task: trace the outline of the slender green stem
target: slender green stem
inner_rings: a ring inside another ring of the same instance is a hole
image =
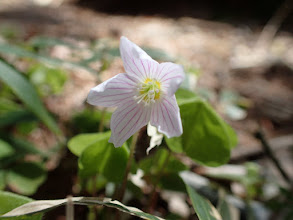
[[[98,129],[99,132],[103,132],[104,126],[105,117],[106,113],[106,108],[103,108],[101,112],[101,119],[99,125],[99,131]]]
[[[116,188],[117,191],[114,194],[114,198],[122,202],[123,200],[126,189],[127,182],[129,173],[131,168],[132,162],[133,162],[135,149],[139,134],[139,131],[133,135],[132,140],[130,147],[129,157],[127,163],[125,172],[122,184],[120,188],[118,189]],[[118,210],[117,209],[115,219],[118,220],[120,220],[121,216],[120,215],[120,211]]]
[[[139,131],[133,135],[132,140],[130,147],[130,151],[128,161],[127,163],[125,172],[122,184],[120,189],[119,190],[118,194],[117,199],[122,202],[123,200],[126,188],[128,177],[130,171],[134,156],[134,153],[138,137],[139,133]]]
[[[155,208],[157,201],[157,186],[160,180],[163,175],[164,172],[163,171],[167,164],[168,164],[171,154],[169,150],[168,153],[168,154],[161,168],[157,174],[153,185],[153,189],[151,193],[150,200],[149,198],[148,211],[149,213],[153,213],[153,209]]]

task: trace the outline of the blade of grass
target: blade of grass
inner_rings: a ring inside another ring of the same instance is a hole
[[[19,72],[14,68],[2,60],[0,60],[0,80],[7,84],[18,97],[27,107],[30,110],[52,131],[57,134],[61,133],[59,128],[54,120],[44,106],[39,97],[36,91],[30,82]]]

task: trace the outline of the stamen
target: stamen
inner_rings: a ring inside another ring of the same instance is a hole
[[[148,78],[145,81],[138,85],[137,92],[138,90],[138,95],[134,96],[134,99],[137,100],[137,103],[140,103],[142,100],[146,106],[152,103],[155,103],[156,100],[160,98],[161,94],[161,85],[157,80]]]

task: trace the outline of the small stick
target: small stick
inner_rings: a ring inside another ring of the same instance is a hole
[[[256,48],[260,48],[265,47],[271,44],[273,39],[282,23],[290,13],[292,8],[292,4],[291,0],[285,0],[275,13],[267,23],[263,29],[258,39]]]
[[[74,206],[73,202],[72,197],[70,194],[69,196],[67,196],[66,211],[66,220],[74,220]]]
[[[260,130],[256,132],[255,137],[261,142],[264,152],[265,152],[269,159],[271,159],[273,163],[279,171],[286,182],[290,185],[292,184],[292,181],[291,181],[289,176],[283,168],[281,164],[280,163],[277,158],[272,151],[270,146],[267,141],[262,131]]]

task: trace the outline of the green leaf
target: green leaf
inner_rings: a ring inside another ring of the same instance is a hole
[[[171,57],[169,54],[162,50],[154,48],[147,47],[143,47],[143,50],[150,56],[154,59],[156,60],[167,61],[174,61],[174,57]]]
[[[68,145],[69,150],[75,155],[78,156],[80,156],[85,149],[90,146],[97,143],[98,142],[110,138],[109,133],[91,133],[87,134],[80,134],[76,136],[75,136],[69,140]]]
[[[68,146],[71,152],[78,156],[80,156],[79,161],[79,167],[81,176],[87,177],[88,176],[92,176],[98,173],[102,174],[109,180],[114,182],[118,182],[122,180],[126,167],[128,156],[128,151],[125,143],[121,148],[116,148],[110,143],[108,141],[111,135],[110,131],[104,133],[82,134],[76,136],[69,141]]]
[[[168,146],[173,152],[178,153],[183,153],[184,151],[182,143],[182,138],[180,137],[169,138],[165,137],[165,140]]]
[[[0,161],[3,158],[8,157],[14,154],[14,150],[12,146],[6,142],[0,139]]]
[[[167,190],[177,191],[184,192],[185,192],[185,185],[182,179],[179,175],[178,173],[174,172],[170,173],[168,173],[161,176],[159,183],[160,188]]]
[[[104,112],[99,110],[95,110],[94,108],[86,108],[85,110],[75,115],[72,121],[72,127],[74,128],[74,132],[79,133],[89,133],[96,132],[101,122],[102,116],[104,121],[104,125],[108,125],[110,121],[112,113],[108,112]]]
[[[0,170],[0,190],[3,190],[5,188],[6,184],[6,171],[2,170]]]
[[[0,115],[0,128],[6,126],[13,125],[20,122],[25,121],[31,121],[36,119],[36,117],[30,111],[26,110],[17,110],[15,111],[11,111]]]
[[[8,192],[0,191],[0,215],[1,215],[10,211],[26,203],[30,202],[34,201],[28,197],[22,196]],[[4,219],[23,220],[40,220],[42,219],[42,215],[40,214],[36,214],[38,215],[25,216],[9,218],[10,217],[4,217],[0,216],[0,219]]]
[[[225,198],[221,198],[221,200],[219,202],[218,208],[217,208],[219,212],[222,217],[223,220],[238,220],[240,219],[240,215],[239,210],[227,202]]]
[[[108,198],[103,198],[103,199],[92,197],[73,197],[71,199],[73,203],[73,204],[84,205],[103,205],[109,207],[114,208],[126,213],[139,217],[143,219],[154,220],[163,220],[163,219],[144,212],[136,208],[128,206],[126,206],[119,202],[115,200],[112,200]],[[25,204],[5,214],[4,216],[7,217],[23,216],[25,215],[48,211],[50,209],[58,207],[58,206],[66,204],[68,201],[68,199],[61,199],[57,200],[48,200],[36,201]],[[1,217],[0,217],[1,220],[3,218]]]
[[[96,71],[89,67],[88,66],[77,63],[69,62],[50,57],[35,53],[29,51],[19,47],[7,44],[0,44],[0,52],[2,52],[4,54],[11,54],[21,57],[31,58],[50,65],[59,67],[76,68],[81,68],[86,70],[92,73],[96,73]]]
[[[11,169],[9,171],[7,175],[7,183],[9,187],[18,192],[22,194],[27,195],[33,194],[44,181],[45,181],[46,177],[46,172],[42,166],[40,164],[28,162],[26,162],[18,164]]]
[[[228,162],[230,155],[230,150],[237,144],[237,138],[232,128],[222,120],[210,106],[210,105],[195,95],[188,91],[179,90],[177,99],[179,104],[183,127],[183,136],[165,140],[171,150],[178,153],[184,153],[192,159],[203,165],[212,166],[219,166]]]
[[[16,111],[22,109],[22,107],[21,105],[17,103],[12,100],[13,98],[9,96],[7,98],[5,94],[4,93],[3,97],[0,97],[0,112],[1,114],[6,113],[12,111]],[[5,88],[9,88],[10,87],[4,86],[6,85],[1,85],[1,89]],[[8,89],[9,94],[12,92]],[[2,93],[1,94],[2,96]]]
[[[10,87],[13,91],[24,103],[27,107],[45,123],[48,127],[49,128],[56,133],[60,133],[60,131],[57,125],[53,119],[49,114],[42,103],[34,88],[24,76],[15,69],[10,66],[1,60],[0,61],[0,80],[1,80]]]
[[[144,178],[151,182],[156,184],[158,182],[159,187],[169,190],[181,191],[185,191],[185,186],[183,180],[178,176],[179,172],[187,169],[187,167],[167,150],[162,148],[161,148],[156,151],[156,153],[147,157],[140,161],[139,168],[144,171]]]
[[[194,209],[199,219],[200,220],[222,220],[222,218],[214,206],[207,200],[198,194],[193,188],[188,185],[186,185],[187,191],[192,203]]]
[[[44,36],[39,36],[32,38],[29,42],[29,44],[33,46],[33,47],[37,47],[42,48],[50,47],[58,45],[61,45],[66,46],[70,48],[77,48],[76,46],[72,44],[57,38],[48,37]]]
[[[187,168],[184,164],[168,152],[168,150],[161,148],[162,149],[158,149],[154,155],[150,155],[142,160],[141,160],[139,164],[139,168],[143,170],[145,173],[153,175],[157,175],[159,173],[177,173],[181,171],[186,170]]]
[[[182,136],[182,142],[185,153],[190,157],[205,165],[212,166],[218,166],[227,163],[229,159],[230,155],[230,139],[227,133],[223,122],[205,102],[199,101],[195,101],[187,103],[180,106],[180,109],[182,113],[183,128],[184,132]]]
[[[44,157],[46,157],[48,156],[47,153],[37,148],[31,143],[26,140],[25,140],[21,138],[17,138],[13,136],[11,137],[10,138],[11,142],[13,146],[14,146],[18,153],[27,154],[36,154],[40,155]]]
[[[37,87],[40,94],[44,96],[52,94],[58,94],[63,91],[63,87],[67,79],[67,75],[65,71],[60,69],[48,67],[42,64],[37,64],[30,69],[28,73],[31,82]]]
[[[85,149],[82,153],[79,159],[79,166],[82,176],[91,176],[97,173],[103,174],[109,181],[120,182],[123,178],[128,158],[128,151],[125,143],[121,148],[115,148],[112,144],[108,142],[111,134],[110,132],[105,132],[107,133],[103,133],[103,138],[98,137],[97,141],[96,141]]]

